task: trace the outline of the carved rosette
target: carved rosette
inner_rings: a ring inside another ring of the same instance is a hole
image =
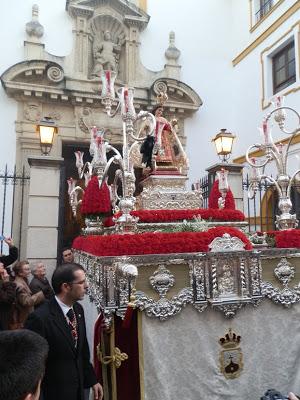
[[[57,66],[50,66],[47,70],[47,78],[51,81],[55,83],[57,83],[61,82],[64,78],[64,74],[63,69]]]
[[[156,95],[159,96],[161,92],[162,93],[167,93],[167,84],[165,82],[161,81],[159,81],[159,80],[155,82],[153,86],[153,89]]]

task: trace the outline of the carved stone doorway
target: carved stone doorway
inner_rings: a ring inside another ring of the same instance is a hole
[[[92,158],[89,153],[89,143],[84,143],[64,142],[62,148],[62,157],[65,159],[62,167],[61,175],[59,215],[58,255],[58,259],[61,253],[61,249],[65,246],[71,245],[74,238],[80,234],[81,229],[84,225],[84,220],[81,215],[79,209],[75,218],[73,216],[69,201],[67,180],[71,177],[77,180],[77,185],[82,187],[84,190],[84,179],[79,179],[77,169],[75,163],[74,151],[80,151],[84,152],[84,162],[91,161]],[[115,170],[119,167],[116,165],[112,165],[109,172],[108,180],[108,184],[113,183],[113,178],[115,174]],[[117,144],[118,145],[114,145],[122,155],[122,146]],[[109,152],[107,156],[108,159],[112,157],[113,153]]]

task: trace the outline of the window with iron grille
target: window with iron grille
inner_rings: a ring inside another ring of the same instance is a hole
[[[261,19],[270,11],[273,6],[275,1],[273,0],[260,0],[259,3],[259,9],[255,14],[255,18],[257,23],[260,19]]]
[[[278,92],[290,85],[296,81],[295,55],[295,49],[294,40],[272,57],[273,79],[273,94]]]

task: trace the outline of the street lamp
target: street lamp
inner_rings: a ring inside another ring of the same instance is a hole
[[[215,143],[217,153],[223,162],[226,162],[229,158],[232,151],[233,142],[235,138],[235,135],[229,132],[226,132],[226,127],[225,129],[221,129],[221,131],[211,140]]]
[[[40,144],[43,156],[44,155],[49,155],[50,152],[53,144],[54,134],[58,132],[57,126],[56,126],[54,121],[49,117],[44,117],[36,127],[36,130],[39,135],[40,139]]]

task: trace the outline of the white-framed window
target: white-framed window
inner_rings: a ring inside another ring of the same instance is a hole
[[[295,50],[295,44],[294,39],[288,43],[272,57],[272,67],[273,89],[273,94],[277,93],[296,82],[296,73]]]
[[[261,52],[262,76],[262,108],[265,109],[271,104],[271,100],[274,94],[286,95],[291,92],[296,91],[300,89],[300,79],[299,74],[300,68],[299,63],[300,55],[299,42],[300,22],[298,22],[287,32],[271,45]]]

